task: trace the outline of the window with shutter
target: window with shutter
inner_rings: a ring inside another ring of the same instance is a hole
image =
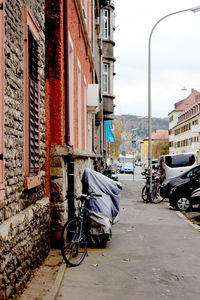
[[[39,139],[40,135],[40,116],[39,111],[40,103],[40,99],[39,62],[39,31],[35,22],[25,5],[25,11],[24,42],[24,93],[25,97],[24,106],[24,144],[25,166],[25,188],[30,189],[37,186],[41,184],[39,155],[40,155]]]
[[[39,170],[39,120],[38,99],[38,76],[39,76],[38,72],[39,64],[38,66],[39,60],[38,44],[29,28],[28,32],[29,64],[29,175],[32,176],[37,175]]]

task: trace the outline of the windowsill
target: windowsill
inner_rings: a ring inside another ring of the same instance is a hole
[[[40,185],[41,185],[41,179],[39,175],[35,176],[29,177],[26,177],[25,182],[25,189],[31,189]]]

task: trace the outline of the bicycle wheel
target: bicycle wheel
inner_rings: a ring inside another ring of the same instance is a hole
[[[152,202],[156,204],[161,203],[164,199],[165,198],[160,195],[160,184],[158,183],[159,184],[155,184],[154,187],[153,191],[154,197],[152,198]]]
[[[66,263],[67,264],[73,267],[76,266],[80,265],[80,264],[83,260],[87,252],[87,239],[84,225],[83,223],[81,227],[81,222],[80,218],[76,217],[66,222],[63,228],[61,236],[61,251],[64,259]]]
[[[147,193],[147,189],[146,185],[145,185],[142,190],[142,197],[143,201],[147,202],[148,197]]]
[[[152,202],[154,197],[153,191],[151,192],[151,196],[149,190],[149,185],[147,188],[147,185],[145,185],[142,190],[142,199],[146,202]]]

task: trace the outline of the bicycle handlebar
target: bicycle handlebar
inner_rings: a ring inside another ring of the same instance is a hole
[[[90,193],[88,194],[83,194],[77,197],[78,196],[75,196],[76,200],[86,199],[85,200],[88,198],[89,199],[92,197],[102,197],[102,195],[100,194]]]

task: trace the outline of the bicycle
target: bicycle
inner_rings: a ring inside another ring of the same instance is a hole
[[[80,196],[73,195],[73,198],[81,203],[79,211],[77,215],[67,221],[64,226],[62,230],[61,237],[61,252],[63,257],[65,261],[69,266],[74,267],[80,265],[87,253],[87,249],[90,238],[90,228],[88,220],[90,212],[86,206],[86,201],[90,200],[93,197],[99,197],[103,196],[92,193],[90,194],[83,194]]]
[[[142,192],[142,199],[146,202],[152,202],[156,204],[161,203],[164,199],[165,198],[160,195],[160,189],[161,185],[160,182],[160,178],[158,174],[153,174],[152,177],[152,190],[150,194],[150,176],[147,174],[145,175],[146,179],[146,185],[143,187]]]

